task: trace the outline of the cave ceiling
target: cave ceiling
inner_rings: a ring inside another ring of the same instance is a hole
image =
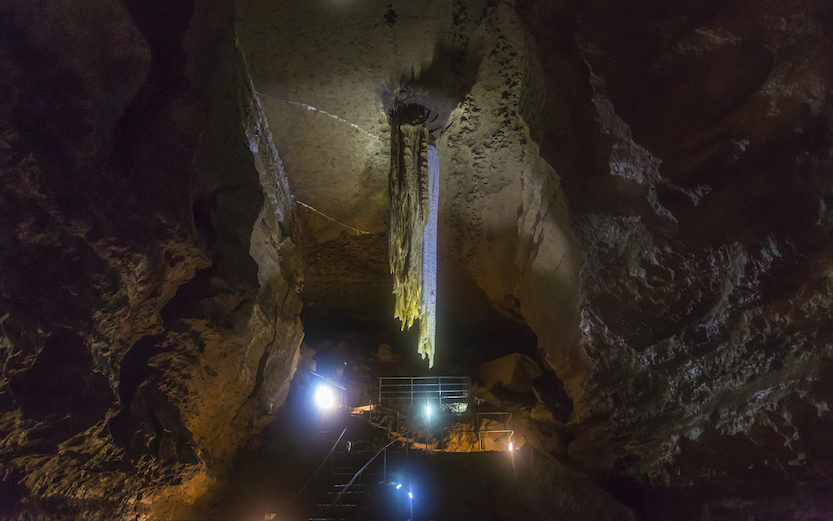
[[[473,162],[492,163],[489,150],[494,134],[502,132],[498,112],[508,110],[520,95],[523,66],[513,61],[524,46],[524,33],[510,10],[480,2],[454,4],[442,1],[425,3],[345,2],[276,3],[241,2],[237,22],[240,40],[267,118],[274,122],[273,137],[289,174],[303,225],[306,265],[304,299],[308,316],[336,316],[380,323],[391,321],[393,305],[387,253],[388,204],[387,189],[390,166],[390,135],[389,112],[396,100],[418,103],[429,109],[429,125],[441,155],[441,170],[450,172],[441,186],[440,251],[446,273],[457,272],[461,278],[471,278],[465,259],[476,259],[480,289],[472,282],[456,283],[452,275],[445,276],[446,294],[461,295],[456,300],[493,300],[506,315],[521,319],[513,294],[519,271],[513,258],[518,228],[517,208],[521,205],[520,180],[507,173],[477,181],[490,185],[482,195],[472,186]],[[478,122],[461,131],[456,129],[469,119],[462,107],[466,98],[487,108],[483,126]],[[490,251],[476,252],[457,237],[472,228],[491,238],[479,242]],[[524,169],[523,153],[496,155],[491,169],[501,170],[498,163],[510,161],[509,169]],[[483,142],[474,156],[448,140],[463,133],[470,143]],[[499,254],[502,266],[489,266],[479,260],[484,254]],[[511,184],[514,200],[505,205],[501,192]],[[477,214],[485,205],[494,207],[484,223]],[[525,132],[514,129],[511,138],[518,142]],[[501,17],[487,24],[488,13]]]

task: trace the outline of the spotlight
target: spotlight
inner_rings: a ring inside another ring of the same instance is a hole
[[[514,443],[510,442],[509,445],[509,449],[507,450],[512,451],[514,450]]]
[[[432,409],[430,405],[431,404],[427,405],[426,404],[425,411],[426,416],[430,417],[432,413]]]
[[[316,402],[321,409],[329,409],[334,407],[335,403],[335,397],[332,391],[329,387],[323,385],[318,388],[316,392],[315,397]]]
[[[397,490],[401,488],[402,486],[401,482],[400,484],[397,484],[396,487]]]
[[[413,494],[410,492],[408,493],[409,499],[413,499]]]

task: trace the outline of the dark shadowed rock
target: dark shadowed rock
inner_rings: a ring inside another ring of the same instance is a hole
[[[0,106],[0,272],[3,362],[0,458],[4,517],[65,519],[162,518],[197,498],[224,471],[233,454],[264,426],[264,415],[284,400],[302,336],[293,257],[293,211],[280,164],[236,45],[231,4],[182,4],[7,2],[0,9],[0,74],[4,96]]]

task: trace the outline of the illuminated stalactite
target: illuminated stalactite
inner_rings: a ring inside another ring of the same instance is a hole
[[[427,209],[427,197],[422,197],[422,183],[427,180],[427,144],[428,134],[423,112],[416,107],[406,106],[394,113],[392,131],[392,163],[390,179],[390,230],[389,261],[394,280],[393,292],[396,296],[395,317],[401,320],[403,329],[409,328],[420,313],[422,273],[422,237]]]
[[[434,365],[436,312],[437,226],[439,163],[437,150],[428,144],[428,132],[425,120],[425,108],[414,105],[406,105],[398,108],[392,115],[392,162],[390,178],[390,230],[389,261],[394,280],[394,292],[396,299],[394,316],[402,322],[402,329],[410,328],[415,319],[420,319],[420,331],[418,349],[423,358],[428,357],[430,368]]]
[[[428,164],[428,214],[423,232],[422,249],[422,284],[420,330],[418,352],[422,355],[423,359],[427,356],[429,360],[429,367],[433,367],[435,348],[436,314],[437,280],[437,231],[439,180],[439,157],[437,149],[429,144],[427,148]]]

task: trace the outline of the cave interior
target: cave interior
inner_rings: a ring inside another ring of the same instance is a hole
[[[827,0],[423,0],[180,0],[3,0],[0,14],[0,518],[12,520],[284,520],[295,519],[817,521],[833,516],[833,30],[833,5]],[[334,403],[315,402],[323,387]]]

